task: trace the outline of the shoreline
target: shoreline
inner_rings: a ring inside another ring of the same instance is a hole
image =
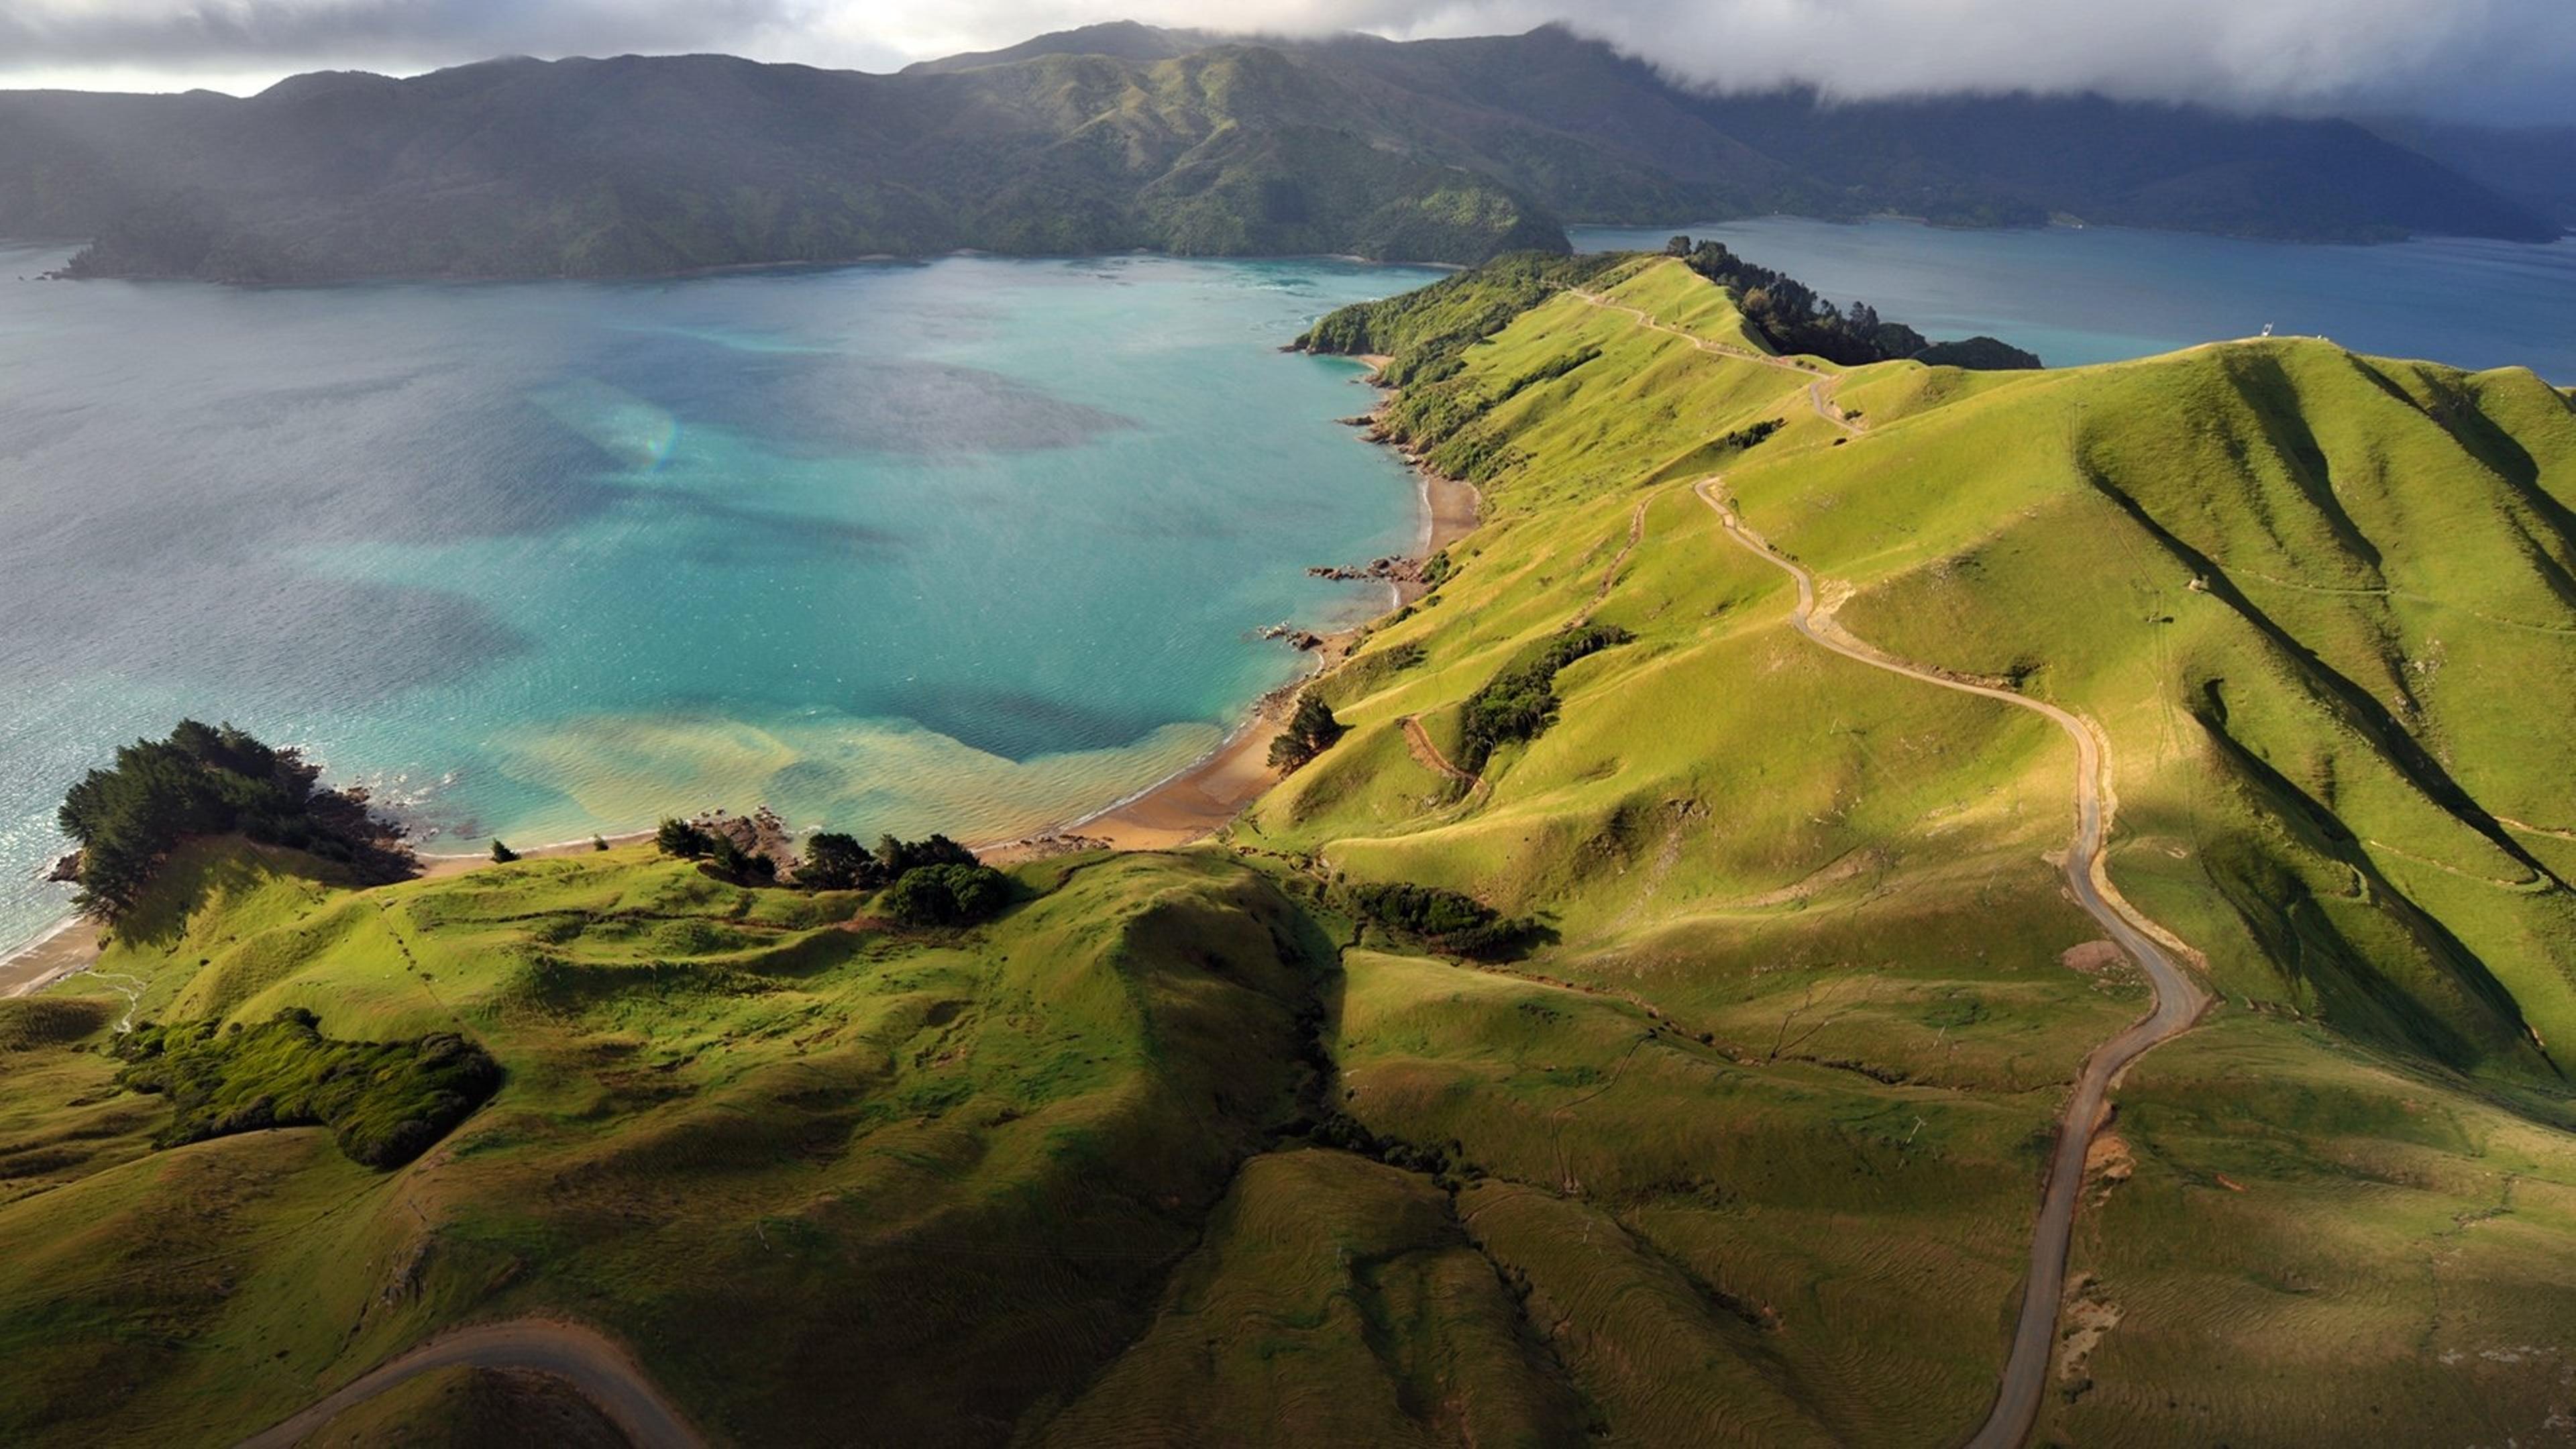
[[[1007,840],[969,847],[991,864],[1008,864],[1073,849],[1162,850],[1195,843],[1222,829],[1277,780],[1268,763],[1269,745],[1283,732],[1299,692],[1340,664],[1364,630],[1428,592],[1417,581],[1393,581],[1389,605],[1366,623],[1325,636],[1313,668],[1256,699],[1215,747],[1188,765],[1085,815]],[[98,926],[77,916],[70,916],[0,962],[0,999],[32,995],[94,964],[100,951]],[[1481,495],[1472,485],[1438,473],[1413,454],[1379,438],[1370,445],[1394,448],[1412,473],[1421,516],[1415,532],[1425,559],[1465,537],[1480,523]],[[419,854],[419,880],[457,876],[493,863],[485,853]],[[594,838],[585,837],[520,849],[520,859],[554,858],[594,852]],[[1369,369],[1362,380],[1381,390],[1370,415],[1383,411],[1385,386],[1378,379],[1384,356],[1352,358]],[[644,829],[597,837],[616,847],[651,840],[655,831]]]
[[[41,935],[0,961],[0,999],[30,996],[93,965],[101,952],[100,930],[96,923],[75,914],[66,917]]]
[[[975,850],[991,864],[1008,864],[1070,849],[1162,850],[1195,843],[1221,830],[1278,780],[1267,762],[1270,743],[1282,734],[1300,691],[1339,665],[1366,629],[1417,600],[1429,590],[1417,581],[1390,581],[1390,603],[1366,623],[1325,636],[1315,668],[1263,695],[1214,749],[1188,766],[1086,816]],[[1393,449],[1412,473],[1421,517],[1416,533],[1425,560],[1464,537],[1481,523],[1481,494],[1473,485],[1439,474],[1413,453],[1373,436],[1369,445]],[[1378,380],[1387,358],[1379,354],[1351,358],[1368,369],[1362,380],[1381,391],[1368,414],[1373,418],[1385,409],[1387,385]]]

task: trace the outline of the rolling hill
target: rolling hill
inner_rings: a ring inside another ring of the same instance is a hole
[[[1520,256],[1321,321],[1307,345],[1391,355],[1384,431],[1481,485],[1485,519],[1317,690],[1348,730],[1205,847],[1022,863],[1011,910],[970,931],[896,929],[864,895],[739,887],[633,847],[362,890],[293,852],[208,841],[182,852],[94,972],[0,1009],[1,1437],[34,1442],[230,1441],[456,1325],[573,1321],[610,1338],[715,1442],[1959,1443],[1996,1396],[2059,1108],[2086,1055],[2146,1009],[2150,985],[2065,886],[2074,748],[2049,720],[1946,679],[2058,706],[2090,723],[2113,796],[2103,873],[2216,998],[2194,1026],[2129,1067],[2087,1158],[2038,1435],[2081,1443],[2532,1440],[2558,1421],[2576,1288],[2576,1103],[2561,1058],[2576,1030],[2576,831],[2561,699],[2576,642],[2576,401],[2518,368],[2473,374],[2276,338],[2049,373],[1778,356],[1726,290],[1674,258]],[[468,1036],[503,1067],[499,1095],[412,1163],[370,1171],[311,1128],[241,1132],[155,1150],[168,1109],[117,1085],[117,1022],[200,1023],[214,1042],[302,1008],[332,1041]],[[458,1433],[542,1392],[485,1368],[413,1380],[399,1406]],[[1387,885],[1462,891],[1518,923],[1459,951],[1387,911]],[[1877,669],[1796,633],[1781,558],[1810,574],[1832,625],[1922,674]],[[381,1426],[390,1398],[349,1410],[341,1433]]]
[[[73,275],[187,275],[248,282],[383,276],[607,276],[977,249],[1005,252],[1327,253],[1464,263],[1523,248],[1563,249],[1565,222],[1636,222],[1777,212],[1844,217],[1891,211],[1962,225],[2033,225],[2053,217],[2299,239],[2371,240],[2427,231],[2546,240],[2559,223],[2426,156],[2342,121],[2267,118],[2081,98],[1960,98],[1829,106],[1808,92],[1713,97],[1674,87],[1644,63],[1552,27],[1513,37],[1424,42],[1249,40],[1112,24],[875,76],[705,56],[485,62],[403,80],[353,73],[299,75],[251,98],[0,92],[0,235],[93,239]]]

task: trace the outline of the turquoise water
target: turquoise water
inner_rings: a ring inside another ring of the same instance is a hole
[[[771,803],[797,825],[1000,837],[1068,820],[1145,786],[1210,750],[1249,701],[1301,667],[1260,625],[1347,623],[1385,606],[1383,586],[1313,581],[1303,569],[1407,550],[1420,524],[1414,484],[1397,461],[1331,421],[1369,405],[1356,364],[1275,350],[1329,307],[1418,285],[1432,273],[1325,262],[951,260],[644,283],[229,289],[182,283],[23,283],[62,254],[0,246],[0,680],[0,950],[60,919],[65,895],[30,876],[60,846],[50,818],[64,788],[117,744],[193,713],[293,743],[400,810],[430,852],[646,827],[662,813]]]
[[[1719,239],[1743,256],[1795,276],[1844,305],[1859,299],[1937,339],[1988,333],[2036,352],[2052,366],[2120,360],[2262,331],[2326,336],[2358,351],[2480,368],[2521,364],[2562,385],[2576,383],[2576,238],[2542,246],[2447,237],[2376,246],[2307,246],[2111,228],[1960,232],[1889,220],[1849,225],[1769,217],[1753,221],[1640,228],[1577,228],[1574,241],[1581,249],[1660,248],[1674,232]]]

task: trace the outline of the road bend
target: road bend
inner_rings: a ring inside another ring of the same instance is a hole
[[[2051,1363],[2073,1221],[2082,1186],[2086,1153],[2105,1114],[2109,1090],[2124,1069],[2146,1051],[2191,1027],[2208,1003],[2207,993],[2173,957],[2180,943],[2124,900],[2109,879],[2104,859],[2104,753],[2099,738],[2082,720],[2064,709],[2008,690],[1954,678],[1884,654],[1817,614],[1814,577],[1754,533],[1717,494],[1718,479],[1708,479],[1695,487],[1735,543],[1791,575],[1797,589],[1792,625],[1807,640],[1860,663],[1950,690],[1986,697],[2042,715],[2061,729],[2076,745],[2076,827],[2064,864],[2064,876],[2077,902],[2146,973],[2155,997],[2150,1011],[2088,1055],[2058,1122],[2011,1349],[1989,1416],[1968,1441],[1969,1449],[2018,1449],[2035,1425]]]

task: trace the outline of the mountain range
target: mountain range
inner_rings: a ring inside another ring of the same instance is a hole
[[[184,275],[243,282],[401,276],[608,276],[978,249],[1007,253],[1354,254],[1377,259],[1468,263],[1516,249],[1564,250],[1568,223],[1648,223],[1780,212],[1835,218],[1891,213],[1965,226],[2037,225],[2054,219],[2314,241],[2372,241],[2426,232],[2546,241],[2571,214],[2546,139],[2243,114],[2091,97],[1990,96],[1831,104],[1804,90],[1709,96],[1673,83],[1646,63],[1552,26],[1517,36],[1425,41],[1244,39],[1119,22],[877,75],[705,56],[490,61],[403,79],[348,72],[295,76],[255,96],[0,92],[0,234],[88,241],[73,275]]]

